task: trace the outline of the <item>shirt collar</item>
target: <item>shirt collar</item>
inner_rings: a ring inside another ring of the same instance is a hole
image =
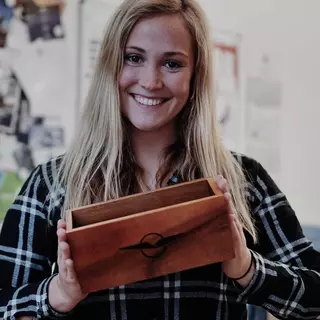
[[[176,184],[180,182],[180,179],[176,176],[178,175],[173,175],[169,180],[167,184],[168,185],[172,185]]]

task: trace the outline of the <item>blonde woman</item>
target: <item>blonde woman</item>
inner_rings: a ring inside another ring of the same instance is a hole
[[[0,242],[0,315],[2,319],[29,319],[33,318],[69,319],[245,319],[247,303],[261,306],[281,319],[320,319],[320,300],[315,293],[320,287],[320,256],[303,234],[294,212],[283,195],[260,164],[249,158],[229,152],[222,144],[217,128],[214,106],[210,36],[203,12],[195,0],[125,0],[114,15],[105,33],[101,53],[80,125],[73,142],[66,154],[36,168],[27,180],[5,219]],[[65,210],[138,192],[148,191],[169,184],[210,176],[214,177],[230,206],[230,219],[236,255],[233,260],[203,267],[85,295],[81,291],[74,269],[63,220]],[[58,269],[51,273],[52,264],[57,261]]]

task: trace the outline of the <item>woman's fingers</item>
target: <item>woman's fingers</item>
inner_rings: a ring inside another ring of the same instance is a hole
[[[68,275],[67,274],[66,260],[69,259],[65,257],[67,257],[66,248],[69,245],[65,242],[60,242],[58,246],[58,258],[59,272],[64,276]]]
[[[237,229],[238,229],[241,239],[241,240],[245,245],[246,243],[246,239],[244,233],[243,228],[238,218],[236,216],[235,220]]]
[[[214,179],[219,189],[223,192],[227,192],[227,182],[222,175],[219,175]]]
[[[66,242],[61,242],[61,247],[63,255],[63,257],[65,261],[69,259],[71,259],[70,248],[69,244]]]
[[[239,220],[235,214],[234,215],[231,207],[229,204],[228,208],[230,221],[231,230],[232,228],[233,240],[235,245],[239,245],[239,249],[244,245],[246,245],[246,241],[242,226]],[[229,192],[225,192],[224,195],[225,199],[230,203],[231,199],[231,195]]]
[[[219,175],[215,179],[217,186],[223,193],[224,197],[228,204],[228,214],[232,240],[235,253],[235,257],[228,261],[223,262],[223,270],[228,277],[233,278],[237,278],[245,273],[249,265],[251,257],[250,251],[248,249],[246,244],[246,240],[243,228],[237,216],[233,213],[232,196],[228,191],[227,182],[223,177],[224,176]]]
[[[63,271],[64,276],[65,276],[67,281],[76,281],[77,278],[76,275],[74,268],[73,261],[71,258],[71,253],[69,244],[66,242],[60,242],[60,246],[61,256],[62,258],[60,263]]]
[[[72,282],[73,280],[73,282],[77,281],[77,278],[76,273],[74,269],[74,267],[73,260],[69,259],[66,261],[67,271],[67,279]]]
[[[230,227],[232,235],[232,239],[234,246],[236,253],[235,251],[236,256],[239,256],[242,246],[241,236],[240,235],[236,222],[236,217],[232,214],[229,215],[230,223]]]
[[[57,230],[58,242],[63,242],[67,241],[67,237],[65,229],[61,228],[60,228]]]
[[[222,192],[227,192],[227,183],[226,178],[225,180],[224,178],[220,180],[217,184],[219,188]]]
[[[224,195],[225,199],[229,202],[231,201],[231,194],[229,192],[225,192]]]
[[[83,294],[79,283],[77,279],[76,273],[74,267],[74,263],[71,257],[71,249],[67,241],[66,226],[65,221],[59,220],[57,224],[57,231],[58,245],[57,260],[59,268],[59,272],[57,276],[50,282],[49,289],[49,298],[51,305],[62,312],[67,312],[73,309],[78,302],[85,298],[86,294]],[[61,303],[61,299],[65,300]]]
[[[57,227],[58,229],[62,228],[65,229],[66,228],[66,224],[63,220],[59,219],[61,220],[58,220]]]
[[[240,223],[239,219],[233,214],[232,208],[230,204],[231,204],[231,195],[228,191],[227,188],[227,184],[226,179],[225,179],[220,175],[219,175],[216,180],[218,182],[216,182],[221,191],[224,193],[224,198],[228,201],[229,205],[228,208],[229,214],[234,218],[231,218],[235,227],[237,228],[237,232],[239,236],[239,240],[240,240],[245,243],[245,238],[242,226]]]
[[[58,223],[57,238],[58,236],[58,259],[59,269],[63,274],[64,276],[69,277],[70,274],[72,278],[74,278],[73,262],[71,259],[70,245],[67,243],[66,226],[65,222],[63,220],[59,220]]]

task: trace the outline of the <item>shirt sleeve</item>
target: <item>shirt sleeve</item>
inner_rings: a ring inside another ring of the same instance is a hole
[[[320,279],[320,253],[315,250],[312,243],[305,237],[294,211],[283,194],[272,179],[261,165],[257,164],[257,175],[255,180],[251,185],[250,190],[253,212],[258,233],[258,243],[252,250],[256,271],[250,283],[238,296],[238,302],[248,303],[262,307],[279,319],[320,319],[320,301],[319,297]]]
[[[55,319],[64,316],[51,309],[48,302],[48,286],[53,276],[51,272],[52,265],[56,258],[57,242],[55,234],[56,228],[48,218],[46,202],[49,193],[48,186],[48,172],[45,165],[36,168],[31,174],[23,186],[11,207],[8,211],[4,220],[0,236],[0,319],[8,320],[14,319],[19,316],[29,316],[40,319],[45,317]]]

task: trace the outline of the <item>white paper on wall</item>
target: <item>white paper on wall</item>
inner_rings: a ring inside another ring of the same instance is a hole
[[[90,84],[99,52],[104,31],[111,16],[115,9],[115,4],[104,0],[91,0],[89,1],[84,1],[84,3],[80,5],[80,28],[81,32],[80,37],[80,45],[81,49],[79,53],[81,66],[80,103],[82,107],[84,104]]]
[[[282,88],[281,83],[278,81],[262,77],[249,77],[247,80],[247,94],[246,143],[246,153],[250,156],[261,162],[264,167],[269,171],[272,177],[279,183],[281,167],[281,120]]]
[[[216,30],[214,30],[214,46],[214,64],[215,86],[216,107],[218,119],[219,121],[224,142],[228,148],[234,151],[242,151],[242,136],[241,95],[239,73],[239,54],[241,41],[239,35],[235,33]]]

